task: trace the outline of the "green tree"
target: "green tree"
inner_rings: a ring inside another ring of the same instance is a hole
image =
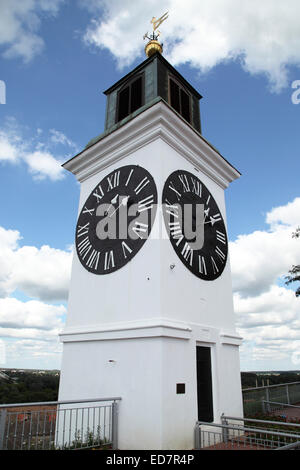
[[[300,265],[293,265],[291,269],[290,271],[289,269],[289,275],[285,277],[287,280],[285,283],[288,285],[293,282],[300,281]],[[298,227],[294,233],[292,235],[293,238],[300,238],[300,227]],[[298,287],[295,292],[296,297],[299,297],[300,295],[300,287]]]

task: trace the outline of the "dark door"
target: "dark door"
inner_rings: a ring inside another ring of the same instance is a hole
[[[197,346],[196,349],[197,377],[197,387],[198,409],[198,420],[206,422],[213,422],[213,410],[212,387],[211,362],[211,349],[208,347],[203,347]]]

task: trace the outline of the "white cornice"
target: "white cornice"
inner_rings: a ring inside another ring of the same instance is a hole
[[[220,335],[220,339],[222,344],[226,344],[239,346],[242,344],[243,338],[235,334],[229,334],[221,333]]]
[[[184,339],[191,339],[191,330],[190,326],[182,322],[176,322],[165,319],[149,319],[142,321],[135,321],[123,322],[98,326],[95,325],[87,327],[68,328],[59,335],[62,342],[92,341],[96,341],[116,339],[143,338],[154,337],[170,337]]]
[[[234,180],[240,176],[239,172],[225,159],[198,133],[164,102],[160,101],[137,116],[110,134],[104,137],[65,163],[63,167],[73,173],[80,182],[84,180],[124,158],[142,147],[159,138],[163,140],[197,168],[213,180],[224,189]]]

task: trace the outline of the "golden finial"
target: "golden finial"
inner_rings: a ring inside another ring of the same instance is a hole
[[[148,57],[152,56],[154,53],[158,52],[162,53],[163,49],[163,44],[159,44],[158,38],[160,35],[160,31],[155,32],[160,25],[160,24],[168,18],[168,10],[166,13],[159,18],[153,17],[150,23],[152,23],[153,29],[153,33],[152,33],[149,38],[148,33],[148,31],[143,37],[144,41],[146,38],[150,41],[146,44],[145,48],[145,52]]]

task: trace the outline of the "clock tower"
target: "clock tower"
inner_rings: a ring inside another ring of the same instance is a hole
[[[201,135],[200,95],[162,55],[154,36],[146,46],[147,59],[106,91],[107,101],[104,132],[88,143],[85,149],[62,166],[75,175],[81,186],[66,326],[61,335],[63,354],[59,400],[70,400],[120,396],[118,439],[120,449],[193,449],[193,433],[196,421],[219,422],[222,414],[241,417],[243,412],[240,380],[239,347],[241,340],[235,330],[224,191],[241,174]]]

